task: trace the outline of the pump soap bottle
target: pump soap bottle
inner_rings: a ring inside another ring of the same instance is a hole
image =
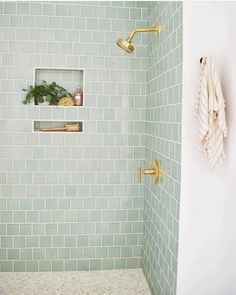
[[[83,93],[81,89],[77,89],[76,93],[74,95],[75,105],[78,106],[82,106],[83,104]]]

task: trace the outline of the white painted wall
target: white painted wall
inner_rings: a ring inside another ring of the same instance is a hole
[[[179,258],[178,271],[177,295],[236,295],[236,289],[236,2],[184,2],[183,9],[184,52],[183,91],[183,133],[182,156],[182,185],[180,215]],[[197,132],[197,122],[193,116],[195,92],[199,74],[199,58],[209,53],[213,54],[218,67],[227,104],[228,137],[226,143],[226,151],[227,157],[224,163],[212,171],[205,162],[200,160],[200,156],[196,146]]]

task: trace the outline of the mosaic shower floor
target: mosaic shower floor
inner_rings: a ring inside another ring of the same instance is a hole
[[[29,273],[25,272],[11,273],[0,273],[0,295],[77,295],[151,295],[150,291],[142,271],[141,269],[135,269],[133,270],[113,270],[103,271],[81,272],[51,272]]]

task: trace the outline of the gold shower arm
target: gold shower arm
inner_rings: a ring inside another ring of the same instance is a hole
[[[159,35],[161,32],[161,27],[159,23],[158,23],[156,27],[142,28],[137,28],[133,30],[132,30],[127,39],[128,42],[131,42],[132,39],[136,33],[143,32],[157,32]]]
[[[159,22],[157,22],[155,27],[143,28],[137,28],[131,31],[131,33],[129,34],[127,39],[121,38],[119,38],[116,42],[117,45],[128,53],[132,53],[133,52],[135,48],[134,47],[131,43],[131,41],[135,34],[141,32],[157,32],[158,36],[162,31],[162,28]]]

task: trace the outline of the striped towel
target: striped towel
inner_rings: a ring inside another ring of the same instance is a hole
[[[203,156],[206,156],[211,167],[214,168],[217,163],[222,163],[225,156],[224,149],[224,142],[223,138],[227,136],[227,130],[225,114],[225,102],[222,91],[218,74],[215,66],[212,60],[211,56],[202,58],[200,73],[200,78],[196,96],[196,112],[198,116],[199,122],[199,139],[200,149]]]

